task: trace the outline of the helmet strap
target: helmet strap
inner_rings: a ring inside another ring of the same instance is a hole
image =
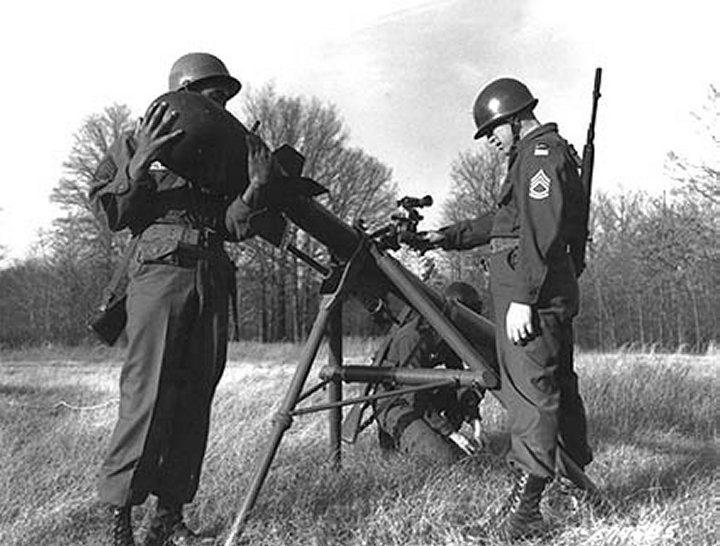
[[[511,130],[512,134],[512,143],[511,148],[509,153],[509,157],[514,157],[516,151],[517,145],[520,139],[521,123],[517,116],[513,116],[510,121]]]

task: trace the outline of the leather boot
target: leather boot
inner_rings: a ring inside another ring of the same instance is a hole
[[[131,520],[131,506],[114,506],[112,509],[112,522],[111,537],[113,546],[136,546],[133,535]]]
[[[159,508],[154,517],[142,546],[195,546],[212,544],[216,538],[211,536],[202,536],[194,532],[188,528],[183,519],[181,508],[172,509],[170,510]]]
[[[545,534],[547,529],[539,508],[542,495],[548,480],[523,471],[517,473],[514,485],[507,500],[494,519],[491,530],[495,534],[507,541],[513,541],[537,536]]]

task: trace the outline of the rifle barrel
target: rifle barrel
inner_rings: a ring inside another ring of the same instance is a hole
[[[602,74],[602,67],[597,67],[595,72],[592,104],[591,119],[588,130],[587,142],[592,145],[594,138],[594,130],[597,114],[598,102],[601,96],[600,90]]]

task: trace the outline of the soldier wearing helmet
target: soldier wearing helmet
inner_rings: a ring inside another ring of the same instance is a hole
[[[133,234],[126,303],[128,348],[120,379],[121,398],[118,417],[99,476],[99,497],[113,507],[112,546],[135,546],[131,520],[131,506],[142,504],[151,493],[157,497],[156,512],[144,541],[145,546],[187,545],[200,544],[206,541],[186,527],[183,519],[182,506],[194,500],[208,436],[210,409],[214,393],[225,366],[228,336],[228,305],[235,305],[235,267],[225,252],[223,242],[251,237],[263,222],[280,222],[263,211],[262,194],[270,179],[270,153],[258,136],[247,134],[243,189],[235,196],[214,193],[192,180],[188,181],[159,162],[162,153],[187,136],[175,126],[179,116],[162,100],[154,102],[133,133],[118,138],[98,167],[90,193],[91,201],[113,231],[129,230]],[[169,73],[170,92],[201,94],[198,101],[223,107],[242,87],[218,58],[207,53],[191,53],[178,58]]]
[[[169,91],[176,91],[182,89],[196,90],[206,88],[208,84],[212,84],[224,90],[228,100],[236,95],[241,90],[241,83],[235,78],[231,76],[225,65],[219,58],[207,53],[189,53],[178,58],[171,68],[168,80]]]
[[[501,187],[496,209],[484,212],[480,217],[427,233],[426,243],[446,249],[463,249],[489,244],[491,289],[495,313],[497,350],[501,373],[501,388],[506,391],[511,443],[508,460],[516,479],[514,487],[494,526],[503,537],[513,540],[542,532],[544,525],[539,509],[539,503],[547,482],[557,476],[563,476],[563,468],[555,468],[558,436],[579,468],[583,468],[593,459],[587,441],[585,412],[573,363],[573,318],[577,313],[579,296],[575,269],[569,251],[584,232],[584,199],[574,150],[558,133],[557,124],[541,124],[533,113],[538,101],[523,83],[514,78],[501,78],[491,82],[480,91],[474,103],[475,139],[485,138],[506,153],[508,158],[507,176]]]

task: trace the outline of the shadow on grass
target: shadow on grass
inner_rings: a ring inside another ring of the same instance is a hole
[[[662,503],[673,501],[696,483],[707,480],[709,476],[716,475],[719,467],[720,455],[716,449],[708,445],[693,448],[668,445],[667,442],[639,441],[631,444],[639,448],[672,457],[669,461],[637,468],[625,482],[608,486],[604,490],[607,497],[620,509],[625,513],[629,509],[640,508],[649,504]]]
[[[57,519],[50,519],[42,524],[33,528],[31,532],[17,541],[13,546],[36,546],[40,545],[55,546],[110,546],[112,542],[110,537],[111,523],[111,508],[97,500],[85,504],[77,506],[62,513],[62,517]],[[133,510],[133,527],[137,544],[141,544],[140,537],[144,537],[148,523],[153,513],[154,502],[148,502]]]
[[[16,385],[6,384],[0,384],[0,406],[22,410],[51,410],[61,407],[82,407],[86,405],[93,405],[107,400],[108,394],[101,390],[73,384],[45,386],[47,385],[34,386],[25,384]]]
[[[76,418],[86,410],[101,409],[106,406],[112,406],[116,401],[105,392],[84,386],[70,385],[51,386],[7,385],[0,385],[0,429],[5,436],[14,440],[11,444],[11,453],[38,442],[38,435],[56,428],[62,423]]]
[[[489,435],[489,450],[450,466],[425,462],[399,452],[381,450],[374,435],[374,427],[354,446],[344,446],[342,469],[334,471],[328,456],[328,446],[318,443],[303,447],[301,452],[291,453],[282,450],[274,460],[243,532],[243,543],[255,544],[276,543],[306,543],[310,532],[314,533],[311,541],[318,544],[348,544],[353,535],[360,533],[369,525],[377,525],[377,511],[394,510],[397,501],[422,503],[421,498],[428,494],[427,488],[436,489],[446,480],[474,480],[492,473],[503,476],[507,473],[504,458],[508,438],[501,433]],[[214,534],[220,535],[227,531],[237,513],[228,511],[228,504],[213,498],[209,529]],[[232,506],[238,506],[245,497],[236,499]],[[248,475],[256,471],[254,467],[244,469]]]
[[[109,545],[110,511],[98,502],[76,507],[62,513],[62,517],[57,519],[48,519],[40,525],[33,528],[26,536],[22,537],[16,542],[16,546],[33,546],[42,545],[62,546]]]

